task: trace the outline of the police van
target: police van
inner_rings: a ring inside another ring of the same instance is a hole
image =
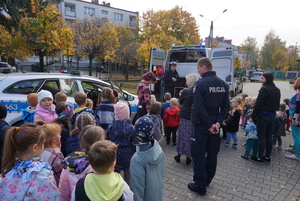
[[[201,44],[199,45],[177,45],[172,47],[172,49],[168,50],[166,57],[163,49],[152,47],[150,51],[150,59],[149,70],[155,73],[157,77],[157,83],[150,86],[151,89],[158,100],[162,101],[164,93],[164,82],[163,78],[165,71],[169,70],[170,62],[175,61],[177,64],[176,69],[179,75],[178,86],[174,88],[175,97],[179,97],[179,91],[186,87],[185,82],[186,84],[185,76],[191,73],[194,73],[200,77],[199,73],[197,71],[197,62],[200,58],[204,57],[208,57],[211,61],[213,66],[213,71],[216,71],[217,76],[224,80],[228,84],[231,89],[235,90],[234,73],[234,50],[230,47],[225,47],[207,48]]]

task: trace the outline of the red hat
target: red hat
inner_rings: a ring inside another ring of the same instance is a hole
[[[156,83],[157,82],[156,77],[156,75],[152,72],[148,72],[146,73],[142,76],[143,80],[147,81],[148,82]]]

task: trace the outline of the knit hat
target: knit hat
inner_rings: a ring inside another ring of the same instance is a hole
[[[71,103],[64,103],[66,108],[65,109],[62,113],[58,114],[57,114],[59,119],[68,119],[72,114],[73,116],[74,105]]]
[[[7,110],[6,106],[0,103],[0,119],[6,118],[7,114]]]
[[[117,102],[114,107],[115,119],[118,120],[124,120],[129,119],[130,112],[129,109],[128,105],[122,102]]]
[[[156,83],[157,82],[156,77],[156,76],[153,72],[148,72],[146,73],[142,76],[143,80],[148,81],[146,82],[150,81],[154,83]]]
[[[145,143],[150,142],[153,138],[153,122],[150,118],[146,117],[141,117],[136,121],[135,125],[135,129],[137,133],[137,139],[141,142]]]
[[[41,90],[38,94],[38,102],[40,103],[42,99],[47,98],[49,98],[53,100],[53,96],[51,92],[46,90]]]
[[[36,107],[38,103],[38,94],[36,93],[31,93],[27,95],[27,101],[31,107]]]

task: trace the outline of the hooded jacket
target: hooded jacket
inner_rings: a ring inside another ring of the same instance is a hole
[[[47,109],[43,108],[39,103],[36,108],[36,111],[34,115],[34,121],[38,120],[42,120],[45,121],[46,124],[52,123],[57,117],[57,115],[55,111],[55,105],[53,104],[52,103],[50,111],[49,109]]]
[[[87,155],[82,151],[75,151],[66,157],[62,163],[64,164],[64,168],[62,171],[60,178],[59,189],[61,193],[61,196],[63,200],[70,200],[71,196],[71,194],[76,185],[77,181],[81,178],[85,177],[85,175],[89,173],[94,172],[92,168],[89,163]]]
[[[166,109],[164,117],[164,125],[168,127],[178,127],[180,122],[180,118],[179,118],[178,114],[180,110],[178,107],[170,107]]]
[[[153,146],[149,149],[145,151],[141,151],[141,147],[137,145],[137,149],[131,160],[130,169],[131,178],[130,183],[131,181],[130,187],[134,194],[134,201],[162,201],[163,195],[164,173],[164,155],[163,151],[158,142],[155,139]]]

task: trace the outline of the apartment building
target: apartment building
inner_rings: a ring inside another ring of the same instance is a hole
[[[121,25],[135,29],[137,29],[138,25],[138,21],[139,13],[126,10],[118,8],[111,7],[110,4],[105,2],[99,3],[99,0],[93,0],[90,2],[79,0],[65,0],[59,4],[58,7],[63,17],[67,22],[71,22],[75,20],[78,20],[86,18],[95,18],[106,19],[110,20],[113,24],[117,25]]]

